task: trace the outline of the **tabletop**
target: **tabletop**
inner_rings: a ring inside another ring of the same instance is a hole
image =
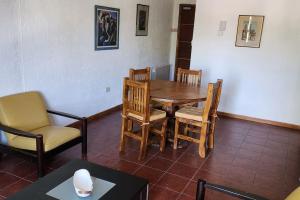
[[[176,104],[192,102],[196,102],[205,101],[206,99],[206,95],[204,91],[199,87],[191,86],[187,84],[182,83],[173,81],[159,80],[151,80],[150,85],[150,95],[152,100],[171,104]]]

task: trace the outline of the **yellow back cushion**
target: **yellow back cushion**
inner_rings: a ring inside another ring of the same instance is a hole
[[[300,187],[299,187],[295,189],[285,200],[299,200],[300,198]]]
[[[24,92],[26,93],[14,94],[16,95],[5,96],[0,98],[0,123],[11,127],[25,131],[28,131],[50,125],[50,124],[45,104],[41,96],[38,92]],[[16,136],[11,134],[7,134],[8,142]]]

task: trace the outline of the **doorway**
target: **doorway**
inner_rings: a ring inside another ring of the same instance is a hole
[[[196,6],[193,4],[180,4],[179,7],[179,14],[178,27],[177,38],[176,57],[174,75],[174,80],[176,80],[178,67],[179,68],[190,69],[190,64],[192,47],[192,43],[194,26],[195,16],[195,12]]]

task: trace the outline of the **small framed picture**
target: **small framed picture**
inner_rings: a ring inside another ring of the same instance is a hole
[[[137,7],[136,24],[136,36],[147,36],[148,34],[148,30],[149,12],[149,7],[148,5],[144,5],[138,4]]]
[[[240,47],[260,48],[261,39],[262,35],[264,20],[264,16],[254,15],[239,15],[238,23],[235,46]]]
[[[95,8],[95,50],[105,50],[118,49],[119,47],[119,32],[120,14],[120,10],[115,8],[105,7],[96,5]]]

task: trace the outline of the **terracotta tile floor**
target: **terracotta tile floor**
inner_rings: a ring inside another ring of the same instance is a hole
[[[274,200],[283,198],[299,184],[298,179],[300,175],[300,132],[292,130],[263,125],[237,120],[222,118],[217,122],[216,139],[215,149],[209,153],[206,159],[199,159],[196,145],[190,145],[185,148],[175,151],[168,145],[164,153],[160,153],[157,148],[150,148],[146,159],[142,162],[137,162],[138,152],[138,143],[129,139],[125,155],[119,155],[118,150],[121,120],[120,113],[116,112],[89,125],[89,161],[139,176],[147,178],[150,182],[150,200],[171,199],[190,200],[195,199],[196,185],[197,179],[201,178],[213,183],[219,184],[258,194]],[[30,160],[12,155],[5,155],[0,162],[0,199],[4,199],[36,180],[35,164]],[[77,146],[47,161],[48,172],[62,165],[73,158],[80,158],[80,147]],[[207,191],[207,199],[233,199],[215,192]]]

